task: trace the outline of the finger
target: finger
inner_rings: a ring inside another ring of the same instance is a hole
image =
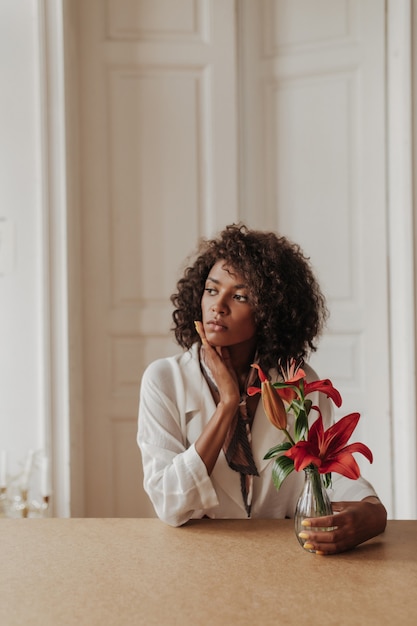
[[[331,516],[326,516],[311,518],[304,519],[301,523],[304,529],[308,530],[323,529],[330,529],[328,528],[334,529],[337,525],[337,519],[335,515],[329,515]]]
[[[319,544],[326,544],[335,543],[340,538],[340,534],[337,529],[333,529],[325,529],[316,532],[310,531],[311,532],[301,531],[298,535],[299,538],[308,543]]]
[[[195,328],[201,340],[203,345],[209,345],[207,338],[206,338],[202,322],[200,321],[194,321]]]
[[[340,551],[335,544],[331,544],[325,545],[306,542],[303,547],[306,551],[314,553],[318,555],[323,556],[335,554]]]

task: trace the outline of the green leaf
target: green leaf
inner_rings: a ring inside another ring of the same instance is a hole
[[[295,411],[296,409],[298,413],[299,412],[304,409],[304,402],[300,399],[294,399],[291,404],[291,405]]]
[[[279,490],[282,484],[285,479],[294,469],[294,464],[293,460],[285,456],[279,456],[275,461],[273,465],[272,472],[272,477],[273,483],[277,490]]]
[[[272,386],[278,389],[285,388],[291,388],[296,393],[298,397],[301,397],[301,394],[299,386],[295,384],[289,384],[286,382],[275,382],[271,384],[274,385]]]
[[[308,421],[306,411],[302,410],[297,417],[295,423],[295,438],[298,442],[302,437],[306,435],[308,431]]]
[[[296,419],[297,419],[301,409],[300,407],[300,403],[297,401],[295,400],[290,404],[289,408],[289,412],[291,411]]]
[[[270,459],[276,456],[282,452],[286,451],[292,447],[292,445],[290,442],[286,441],[275,446],[268,451],[263,458],[266,459]]]
[[[297,385],[290,384],[286,382],[275,382],[271,384],[276,388],[291,388],[295,390],[295,391],[299,391],[299,389]]]

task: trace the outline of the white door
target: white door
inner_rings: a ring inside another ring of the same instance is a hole
[[[384,0],[107,0],[78,1],[80,133],[80,222],[82,237],[82,302],[85,507],[76,513],[91,516],[146,516],[154,514],[141,488],[140,456],[135,442],[139,381],[144,368],[152,359],[177,351],[169,333],[171,309],[169,300],[186,254],[194,248],[198,238],[241,218],[253,227],[277,229],[300,243],[316,268],[331,309],[331,323],[313,363],[321,376],[332,378],[344,397],[344,411],[359,410],[363,415],[356,436],[375,451],[375,465],[363,468],[389,507],[391,500],[389,410],[385,194],[384,61]],[[235,94],[238,74],[240,80],[239,97]],[[240,154],[236,150],[238,121]],[[239,203],[237,175],[240,167]]]
[[[83,327],[83,388],[85,511],[86,516],[153,516],[153,510],[142,489],[141,460],[136,440],[139,383],[145,366],[155,358],[177,351],[170,335],[171,317],[170,294],[174,291],[184,257],[193,250],[199,237],[236,219],[237,194],[235,17],[233,0],[79,0],[78,5],[79,51],[80,145]]]
[[[337,417],[358,410],[362,417],[352,439],[367,443],[374,452],[374,464],[361,463],[363,474],[371,480],[390,511],[392,498],[390,411],[387,246],[385,88],[385,0],[265,0],[258,2],[242,0],[240,17],[242,70],[240,101],[243,107],[244,149],[242,184],[242,213],[251,224],[276,229],[300,244],[313,263],[327,298],[331,315],[327,331],[312,362],[321,377],[331,378],[342,394],[344,401]]]

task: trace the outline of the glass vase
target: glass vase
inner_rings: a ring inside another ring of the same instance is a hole
[[[299,543],[303,546],[309,540],[298,537],[300,532],[307,530],[302,524],[302,521],[307,518],[319,517],[333,514],[331,502],[323,482],[323,475],[319,473],[317,467],[309,467],[305,468],[305,481],[304,486],[297,503],[295,513],[295,532]],[[330,530],[333,528],[317,528],[317,530]],[[313,550],[307,550],[311,552],[316,552]]]

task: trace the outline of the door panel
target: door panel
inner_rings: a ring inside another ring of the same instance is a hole
[[[241,73],[244,139],[242,211],[251,224],[276,229],[299,243],[310,258],[326,295],[331,314],[328,328],[311,363],[322,377],[331,378],[342,393],[344,403],[337,416],[358,410],[362,416],[353,438],[366,442],[376,454],[373,465],[364,462],[363,472],[373,483],[390,510],[392,493],[391,470],[388,460],[391,456],[390,421],[388,301],[385,164],[385,3],[381,0],[311,2],[307,0],[263,0],[260,4],[244,0],[240,18],[243,62]]]
[[[140,455],[136,442],[139,382],[144,369],[155,358],[179,351],[170,335],[171,317],[170,294],[174,291],[184,257],[193,250],[199,237],[236,218],[237,172],[236,158],[235,31],[234,3],[230,1],[186,0],[141,0],[107,1],[79,2],[81,102],[81,141],[83,268],[84,390],[85,441],[85,515],[90,516],[153,516],[153,510],[141,487]]]

